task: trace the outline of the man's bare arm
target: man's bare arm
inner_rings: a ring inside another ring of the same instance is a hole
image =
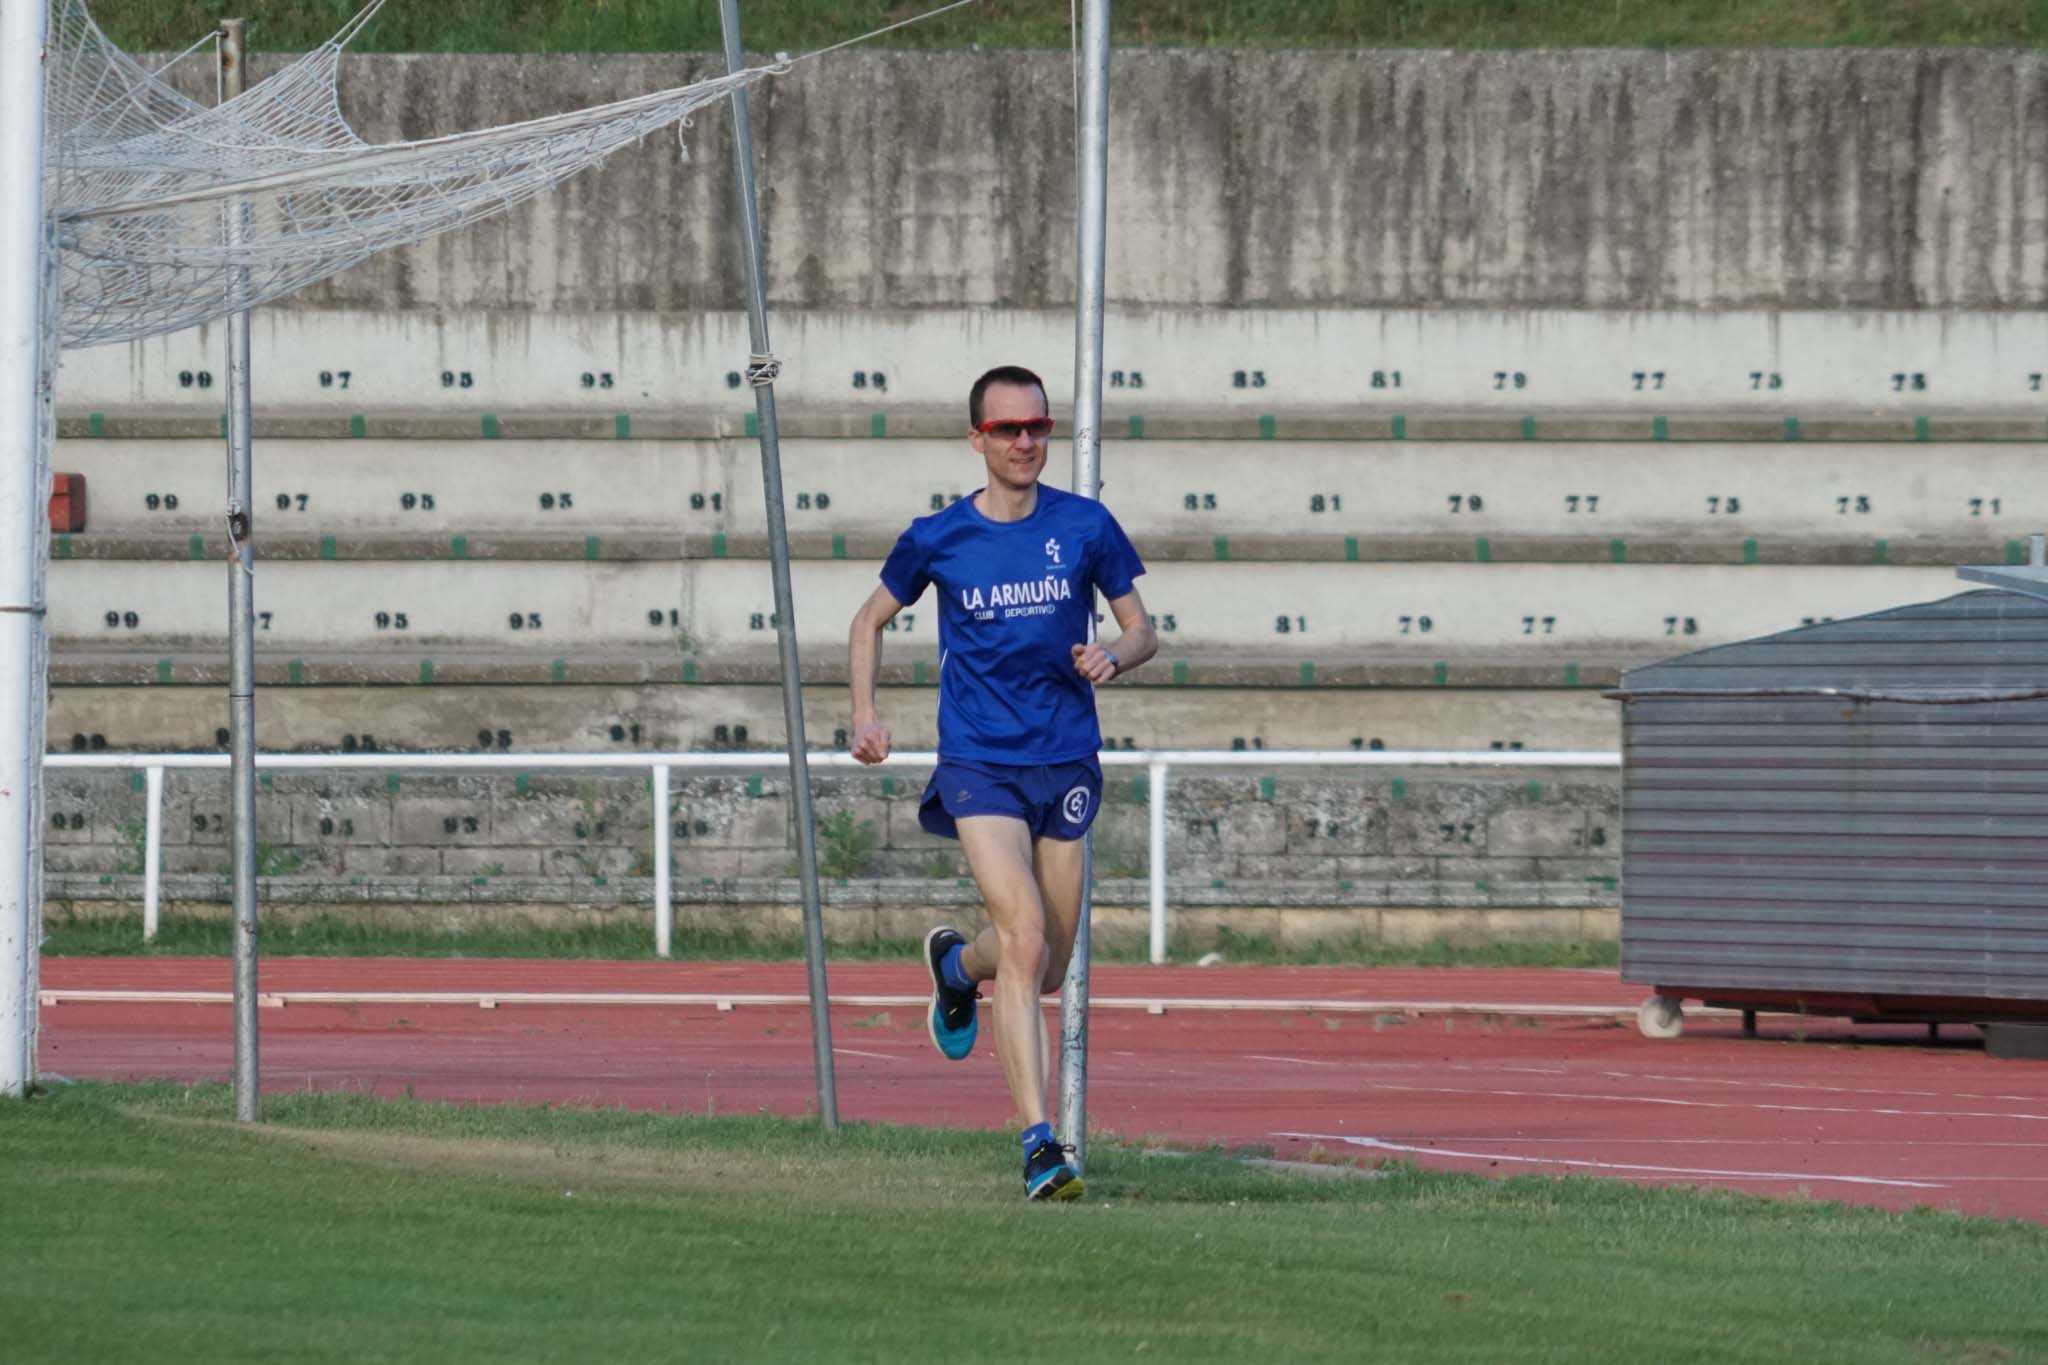
[[[878,763],[890,756],[891,732],[879,719],[876,700],[876,687],[881,651],[881,635],[885,626],[902,610],[902,605],[884,587],[878,586],[855,614],[849,633],[849,674],[851,694],[851,751],[860,763]]]
[[[1122,632],[1115,641],[1073,646],[1073,654],[1077,671],[1094,683],[1104,683],[1143,664],[1156,654],[1158,646],[1156,631],[1137,591],[1133,591],[1108,602]]]

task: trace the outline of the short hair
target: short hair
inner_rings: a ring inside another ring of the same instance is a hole
[[[995,384],[1036,387],[1049,408],[1045,386],[1041,378],[1029,369],[1014,365],[1003,365],[988,370],[975,381],[970,391],[969,400],[970,427],[978,429],[984,418],[984,400],[987,389]]]

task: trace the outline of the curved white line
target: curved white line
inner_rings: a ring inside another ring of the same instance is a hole
[[[1814,1181],[1919,1189],[1944,1189],[1944,1185],[1930,1182],[1847,1175],[1745,1171],[1710,1168],[1695,1168],[1563,1158],[1547,1158],[1467,1151],[1393,1143],[1375,1138],[1289,1132],[1278,1132],[1269,1136],[1334,1142],[1388,1152],[1473,1160],[1587,1168],[1599,1171],[1635,1171],[1647,1173],[1767,1181],[1809,1182]]]

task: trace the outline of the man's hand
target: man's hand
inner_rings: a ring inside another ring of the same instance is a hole
[[[1118,664],[1111,654],[1098,643],[1090,643],[1085,645],[1077,644],[1072,647],[1072,654],[1076,671],[1093,683],[1100,684],[1109,682],[1118,673]]]
[[[891,749],[891,733],[888,727],[877,720],[855,724],[851,751],[856,760],[864,764],[877,764],[889,757]]]

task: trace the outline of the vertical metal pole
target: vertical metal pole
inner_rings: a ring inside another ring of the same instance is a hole
[[[1074,489],[1084,497],[1099,497],[1109,105],[1110,0],[1083,0],[1080,50],[1082,67],[1077,115],[1077,309],[1075,359]],[[1077,1166],[1085,1162],[1086,1130],[1087,1008],[1091,945],[1093,859],[1091,835],[1084,850],[1082,898],[1073,951],[1061,1000],[1060,1139],[1073,1147]]]
[[[39,943],[37,829],[41,772],[39,706],[42,694],[43,558],[49,492],[42,441],[46,345],[55,346],[55,337],[45,337],[44,215],[45,51],[48,15],[45,0],[0,0],[0,1096],[26,1096],[35,1074],[33,1012]]]
[[[162,852],[162,797],[165,769],[159,765],[152,765],[145,770],[145,797],[146,801],[143,875],[144,879],[143,929],[145,942],[154,942],[159,930]]]
[[[668,764],[654,764],[652,777],[654,856],[655,936],[657,957],[668,958],[672,955],[673,911],[671,860],[672,840],[671,817],[671,770]]]
[[[231,858],[234,931],[234,1095],[236,1120],[253,1123],[260,1117],[257,982],[259,922],[256,888],[256,778],[255,769],[253,548],[250,543],[253,510],[252,425],[249,312],[241,308],[227,318],[227,525],[230,553],[228,579],[230,666],[229,725],[231,736]],[[222,21],[219,60],[223,99],[234,99],[246,88],[246,20],[230,19]],[[227,232],[231,244],[246,235],[247,205],[232,201],[225,206]],[[247,296],[247,270],[232,266],[231,298]]]
[[[820,1122],[828,1132],[839,1126],[831,1042],[815,834],[802,702],[773,381],[775,372],[768,331],[765,280],[747,89],[741,88],[730,96],[748,289],[748,312],[752,352],[747,371],[755,392],[772,566],[788,752],[799,856]],[[743,67],[738,0],[719,0],[727,69],[736,73]]]
[[[1168,765],[1160,762],[1148,764],[1148,813],[1149,829],[1148,878],[1150,925],[1149,959],[1156,966],[1167,961],[1166,844],[1166,820]]]

